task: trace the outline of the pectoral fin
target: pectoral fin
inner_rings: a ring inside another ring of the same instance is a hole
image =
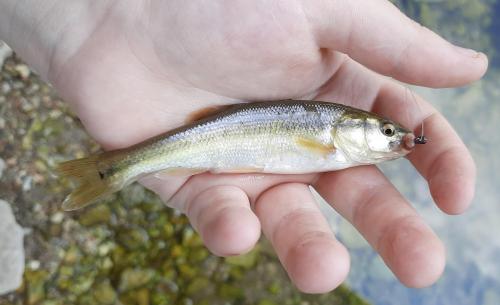
[[[333,144],[326,144],[314,139],[303,137],[298,137],[296,141],[299,146],[308,150],[312,152],[317,153],[322,155],[326,155],[334,153],[336,149]]]

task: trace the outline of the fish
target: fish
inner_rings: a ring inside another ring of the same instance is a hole
[[[65,210],[75,210],[91,204],[147,175],[160,175],[180,173],[191,175],[204,172],[221,173],[254,173],[299,174],[333,171],[361,165],[374,164],[403,157],[412,151],[416,143],[413,132],[397,123],[374,113],[336,103],[317,101],[284,100],[267,102],[250,102],[226,106],[221,110],[197,119],[190,123],[126,148],[98,153],[83,158],[60,163],[57,169],[60,176],[76,180],[78,186],[64,201],[61,207]]]

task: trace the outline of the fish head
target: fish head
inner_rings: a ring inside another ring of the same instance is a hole
[[[333,135],[336,148],[341,150],[347,158],[357,163],[364,164],[371,164],[399,158],[411,152],[414,147],[414,142],[415,136],[411,131],[392,121],[367,112],[354,112],[346,113],[335,125]]]

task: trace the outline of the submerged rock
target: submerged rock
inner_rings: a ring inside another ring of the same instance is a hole
[[[3,173],[4,169],[5,171],[6,165],[3,159],[1,157],[0,160],[0,178],[2,178]]]
[[[103,281],[105,282],[99,284],[93,292],[93,295],[98,304],[112,304],[116,303],[117,295],[113,287],[108,280]]]
[[[150,269],[129,268],[123,271],[120,278],[119,291],[126,291],[140,287],[147,284],[154,276],[155,274],[154,270]]]
[[[22,282],[22,277],[24,270],[24,259],[23,236],[23,231],[20,225],[16,222],[10,206],[8,203],[0,199],[0,294],[8,293],[18,288]]]
[[[80,215],[79,220],[80,224],[87,227],[109,222],[111,216],[111,212],[109,207],[105,204],[98,204],[92,207],[91,207],[84,212]]]
[[[30,76],[31,72],[28,66],[24,64],[19,64],[15,66],[14,69],[23,80],[26,80]]]

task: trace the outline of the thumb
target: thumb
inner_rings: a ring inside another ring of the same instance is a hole
[[[387,0],[339,0],[337,1],[324,1],[322,6],[312,1],[304,1],[305,12],[312,25],[314,33],[320,47],[328,48],[348,54],[350,57],[376,72],[393,77],[404,82],[431,87],[445,87],[460,86],[480,78],[486,72],[488,61],[485,55],[472,50],[458,47],[451,44],[430,30],[418,24],[406,16]]]

